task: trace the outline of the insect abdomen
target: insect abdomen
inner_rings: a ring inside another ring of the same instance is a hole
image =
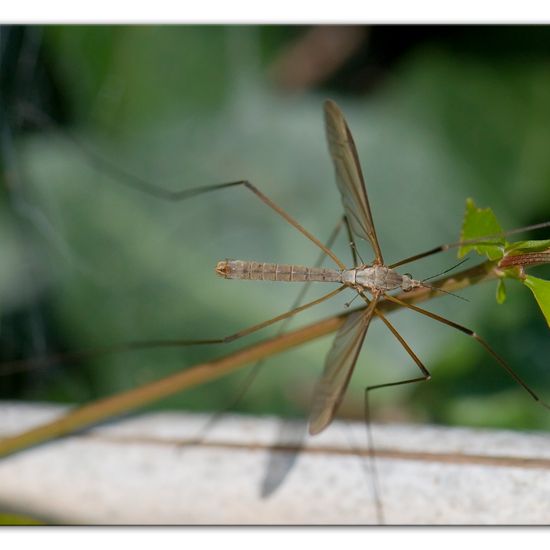
[[[289,264],[265,263],[261,262],[237,260],[225,260],[217,263],[216,272],[219,276],[230,279],[262,280],[267,281],[300,282],[310,281],[323,282],[342,282],[342,277],[340,271],[327,268],[320,268]]]

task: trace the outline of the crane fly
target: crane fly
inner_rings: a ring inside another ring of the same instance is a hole
[[[388,292],[399,289],[406,292],[422,287],[444,292],[446,291],[415,279],[409,274],[400,274],[394,268],[435,253],[454,245],[445,245],[390,265],[385,264],[378,240],[356,147],[350,130],[342,112],[334,101],[328,99],[324,105],[325,127],[329,150],[335,170],[336,182],[341,196],[355,267],[349,268],[328,248],[246,180],[224,185],[245,185],[323,251],[336,264],[338,268],[310,267],[301,265],[268,263],[243,260],[224,260],[217,263],[216,272],[221,278],[234,279],[291,282],[315,282],[336,283],[340,285],[337,289],[310,303],[296,308],[287,313],[233,335],[242,336],[328,299],[345,289],[353,289],[366,304],[364,309],[350,314],[338,332],[325,361],[324,370],[315,390],[309,422],[309,433],[315,435],[327,428],[334,418],[348,386],[371,321],[375,316],[380,318],[405,349],[420,370],[419,377],[367,387],[365,392],[379,388],[430,380],[431,374],[378,307],[380,299],[386,299],[455,328],[476,339],[511,376],[539,402],[538,397],[485,341],[473,331],[438,315],[403,301]],[[356,245],[353,236],[368,241],[375,255],[371,264],[357,261]]]
[[[349,288],[354,289],[368,305],[365,310],[350,315],[337,334],[326,360],[323,374],[316,387],[309,425],[309,434],[317,434],[326,428],[333,420],[350,380],[371,320],[375,314],[388,322],[376,308],[378,300],[390,290],[399,289],[406,291],[428,285],[407,275],[401,275],[385,264],[378,241],[359,160],[352,135],[341,111],[334,101],[326,100],[324,107],[326,134],[330,152],[335,168],[336,181],[341,195],[348,227],[354,235],[369,242],[375,254],[373,264],[361,264],[349,269],[324,245],[319,246],[337,265],[339,269],[235,260],[220,261],[216,267],[216,273],[222,277],[232,279],[296,282],[316,282],[337,283],[341,285],[336,292]],[[309,234],[300,227],[301,231],[309,238]],[[365,291],[370,292],[371,298],[365,296]],[[333,292],[326,295],[326,299],[333,296]]]
[[[247,189],[319,248],[323,252],[316,265],[312,267],[291,264],[282,264],[237,260],[224,260],[217,263],[216,272],[219,276],[230,279],[256,280],[290,282],[321,282],[339,284],[337,288],[315,300],[302,304],[303,290],[290,311],[224,337],[198,340],[160,340],[127,342],[90,350],[55,354],[44,357],[36,357],[37,361],[21,360],[2,362],[0,374],[5,375],[18,370],[29,369],[59,361],[81,360],[107,354],[142,349],[228,343],[291,317],[336,295],[346,289],[352,289],[365,304],[365,308],[350,313],[339,330],[325,361],[324,371],[315,389],[309,424],[309,433],[317,434],[324,430],[332,421],[344,396],[372,318],[377,317],[384,323],[410,356],[420,371],[420,375],[414,378],[370,386],[365,389],[365,399],[371,390],[429,380],[430,373],[377,305],[384,299],[457,329],[476,340],[511,377],[529,393],[534,400],[549,408],[538,396],[479,335],[470,329],[410,303],[389,293],[394,290],[407,291],[422,288],[447,293],[444,289],[395,270],[398,267],[451,248],[476,243],[498,235],[489,235],[482,238],[442,245],[391,264],[385,264],[378,241],[358,155],[351,132],[341,111],[334,101],[328,99],[324,105],[326,136],[344,209],[344,216],[326,245],[321,242],[248,180],[227,182],[178,191],[173,191],[150,183],[137,176],[126,172],[86,150],[77,139],[69,135],[69,140],[91,158],[97,167],[115,176],[119,183],[164,201],[176,202],[214,191],[241,186]],[[355,267],[349,268],[330,249],[341,225],[346,227]],[[374,260],[369,264],[359,259],[354,236],[369,243],[374,253]],[[56,127],[54,123],[43,114],[27,107],[28,116],[39,125]],[[504,232],[500,236],[550,226],[550,221]],[[336,268],[321,267],[322,260],[327,256],[336,264]]]

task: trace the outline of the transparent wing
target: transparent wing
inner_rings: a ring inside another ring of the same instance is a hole
[[[375,253],[377,263],[383,264],[382,254],[378,242],[374,226],[367,195],[363,176],[353,138],[343,115],[336,103],[331,100],[326,100],[324,106],[326,135],[331,156],[334,164],[337,184],[340,191],[346,216],[353,232],[357,236],[370,242]]]
[[[324,370],[315,390],[312,409],[309,422],[309,433],[313,435],[322,431],[331,423],[344,394],[349,382],[378,299],[377,296],[371,300],[367,309],[350,314],[338,332],[325,362]]]

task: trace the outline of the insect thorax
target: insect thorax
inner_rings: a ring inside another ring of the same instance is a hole
[[[373,290],[387,291],[399,288],[404,290],[408,290],[416,286],[415,281],[406,275],[401,275],[392,269],[385,266],[361,266],[354,269],[344,271],[343,276],[343,281],[353,286],[358,285]]]

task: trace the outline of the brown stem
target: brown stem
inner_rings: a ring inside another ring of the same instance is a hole
[[[506,256],[499,262],[498,266],[502,268],[507,268],[516,267],[525,268],[546,263],[550,263],[550,251],[541,251],[537,252],[525,253],[515,255],[511,254]]]
[[[66,435],[141,407],[189,388],[215,379],[260,360],[334,332],[341,326],[348,315],[360,308],[356,308],[338,315],[327,318],[304,327],[258,343],[208,362],[199,364],[161,379],[127,391],[95,401],[74,409],[60,418],[17,435],[0,440],[0,456],[5,456],[49,440]],[[434,287],[450,291],[455,291],[488,280],[496,278],[498,274],[494,262],[487,262],[435,282]],[[434,289],[421,288],[414,291],[399,295],[399,299],[411,304],[425,301],[440,294]],[[385,313],[401,308],[394,302],[381,300],[376,307]]]

